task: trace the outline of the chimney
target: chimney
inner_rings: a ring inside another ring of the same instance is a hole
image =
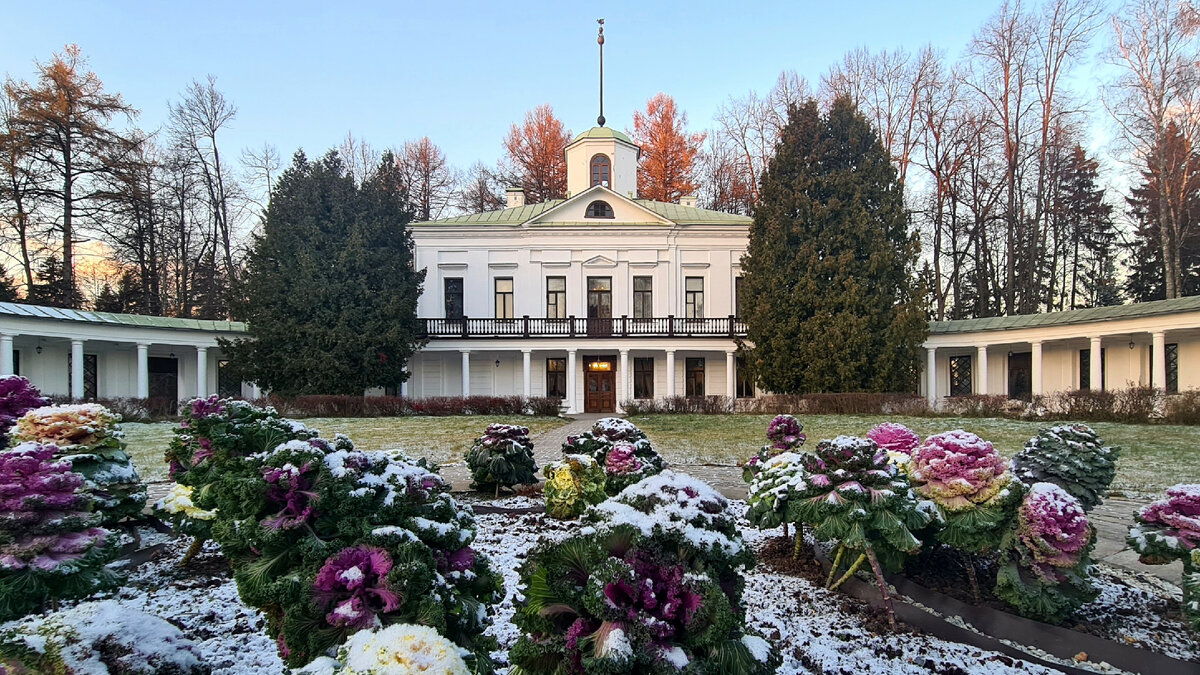
[[[681,206],[695,208],[697,205],[698,198],[694,193],[689,195],[684,195],[679,198],[679,203]]]
[[[523,188],[519,187],[510,187],[506,189],[506,197],[507,199],[506,208],[513,208],[525,206],[525,197]]]

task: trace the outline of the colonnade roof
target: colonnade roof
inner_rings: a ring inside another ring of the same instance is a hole
[[[1200,311],[1200,295],[1183,298],[1035,314],[930,322],[930,335],[982,332],[1092,323],[1113,320],[1160,316]]]
[[[126,326],[224,332],[243,332],[247,331],[245,322],[211,320],[112,313],[60,308],[9,302],[0,302],[0,316],[4,316]]]

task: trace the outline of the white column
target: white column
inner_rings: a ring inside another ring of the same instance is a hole
[[[84,398],[84,365],[83,340],[71,340],[71,360],[70,389],[71,397],[76,400]]]
[[[675,369],[675,350],[666,350],[666,365],[667,397],[674,397],[676,394]]]
[[[464,349],[461,352],[461,374],[462,396],[470,396],[470,350]]]
[[[531,397],[531,349],[522,349],[523,365],[523,395],[527,399]]]
[[[988,395],[988,361],[987,346],[979,346],[977,352],[977,383],[976,393],[984,395]]]
[[[1042,395],[1043,391],[1042,372],[1042,341],[1031,341],[1031,363],[1032,395],[1037,396]]]
[[[731,404],[735,402],[736,394],[736,372],[735,351],[726,351],[726,372],[727,378],[726,395],[730,400]]]
[[[1153,369],[1151,382],[1151,386],[1166,391],[1167,373],[1165,353],[1165,332],[1156,332],[1152,334],[1152,350]]]
[[[208,380],[208,356],[206,347],[197,347],[197,397],[203,398],[207,397],[209,393]]]
[[[14,335],[5,333],[0,335],[0,375],[14,375],[13,342]]]
[[[400,387],[400,397],[408,397],[408,386],[409,380],[412,376],[411,372],[406,365],[406,373],[409,379],[402,380]]]
[[[137,351],[137,363],[136,396],[141,399],[149,398],[148,343],[137,343],[136,347]]]
[[[1090,391],[1099,391],[1103,390],[1103,385],[1102,340],[1100,336],[1090,337],[1089,367],[1090,385]]]
[[[620,357],[618,383],[618,408],[623,402],[632,398],[629,391],[629,352],[627,348],[619,350]]]
[[[938,402],[937,391],[936,352],[936,348],[931,347],[927,348],[926,381],[927,402],[932,407],[936,407]]]
[[[577,375],[576,350],[570,349],[567,353],[568,357],[567,364],[567,399],[567,414],[573,414],[577,412]]]

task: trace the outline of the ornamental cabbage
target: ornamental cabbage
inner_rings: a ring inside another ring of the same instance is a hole
[[[995,552],[1010,525],[1024,493],[1023,487],[1009,471],[1008,464],[995,450],[992,444],[969,432],[957,430],[931,436],[914,452],[906,470],[917,493],[933,502],[944,522],[936,535],[939,541],[957,550],[972,554]]]
[[[161,618],[123,606],[112,600],[87,602],[44,616],[33,616],[0,632],[0,672],[27,673],[51,673],[59,675],[206,675],[212,671],[202,660],[200,647],[184,636],[180,629]]]
[[[118,415],[98,404],[80,404],[76,405],[46,406],[29,411],[18,420],[13,438],[18,442],[32,441],[56,446],[61,457],[70,461],[74,471],[84,476],[86,488],[94,502],[95,510],[102,513],[104,525],[112,525],[127,517],[138,517],[147,502],[146,490],[125,448]]]
[[[706,484],[685,475],[664,471],[625,489],[620,495],[590,509],[583,518],[589,525],[563,541],[542,543],[531,552],[520,573],[524,591],[513,620],[523,633],[508,655],[513,665],[526,673],[630,673],[663,672],[728,673],[732,675],[763,675],[774,672],[780,660],[763,638],[746,633],[740,601],[743,571],[753,565],[753,554],[742,541],[726,499]]]
[[[783,414],[777,416],[769,423],[766,435],[769,443],[761,447],[756,454],[743,463],[743,479],[748,483],[752,481],[754,477],[761,469],[762,464],[772,457],[782,453],[795,451],[806,442],[806,435],[802,433],[803,425],[792,415]]]
[[[644,432],[627,420],[609,417],[598,420],[591,429],[578,435],[569,436],[562,448],[564,455],[579,454],[589,455],[605,470],[606,480],[605,490],[608,495],[616,495],[627,487],[663,470],[665,463],[653,449]]]
[[[899,464],[906,464],[913,453],[921,443],[920,437],[912,430],[902,424],[890,422],[885,422],[875,426],[867,432],[867,437],[888,453],[891,460]]]
[[[41,396],[39,391],[25,378],[18,375],[0,376],[0,450],[9,446],[9,432],[16,423],[18,419],[31,410],[48,405],[49,401]]]
[[[193,490],[191,486],[174,483],[164,497],[154,504],[154,508],[171,515],[180,514],[190,519],[205,521],[212,520],[215,516],[215,511],[204,510],[195,506],[191,498]]]
[[[49,600],[81,597],[117,586],[120,578],[105,566],[115,555],[116,537],[100,526],[101,514],[92,512],[92,501],[84,490],[85,478],[72,470],[70,461],[56,457],[58,448],[28,441],[11,449],[0,451],[0,622],[38,610]]]
[[[1135,514],[1135,524],[1129,528],[1127,544],[1139,554],[1139,560],[1145,564],[1166,564],[1178,559],[1183,562],[1184,574],[1182,586],[1184,614],[1194,630],[1200,631],[1200,552],[1200,502],[1200,484],[1178,484],[1167,489],[1165,498],[1145,506]]]
[[[1116,474],[1116,464],[1121,448],[1104,446],[1095,431],[1086,425],[1077,423],[1057,426],[1042,430],[1027,442],[1023,450],[1014,457],[1012,463],[1015,474],[1024,483],[1050,482],[1058,485],[1078,499],[1085,510],[1090,510],[1101,503]]]
[[[605,473],[595,460],[586,455],[572,454],[564,456],[563,460],[551,463],[544,468],[543,472],[547,480],[544,488],[547,514],[557,519],[569,519],[577,517],[583,513],[587,507],[605,500]]]
[[[1059,486],[1051,483],[1036,483],[1031,488],[1018,510],[1015,528],[1006,534],[1001,546],[1002,556],[995,589],[996,596],[1012,605],[1022,616],[1051,623],[1060,623],[1073,615],[1078,608],[1094,599],[1099,594],[1088,579],[1091,563],[1089,554],[1094,542],[1094,532],[1079,501]]]
[[[360,630],[397,623],[421,621],[471,653],[466,659],[480,670],[489,671],[495,640],[482,634],[490,622],[487,608],[499,598],[501,581],[485,557],[471,548],[476,528],[471,510],[456,503],[442,478],[424,468],[382,452],[359,452],[344,435],[332,441],[318,438],[293,440],[240,459],[240,468],[220,476],[207,488],[216,512],[210,532],[231,564],[242,601],[265,612],[268,633],[276,639],[283,660],[292,667],[304,665]]]
[[[431,675],[467,675],[469,672],[457,646],[426,625],[396,624],[390,626],[356,633],[339,649],[337,659],[321,657],[303,669],[294,671],[294,675],[409,675],[415,673]]]
[[[532,484],[537,482],[536,474],[537,468],[533,453],[533,442],[528,438],[529,431],[527,427],[504,424],[490,424],[482,436],[477,438],[465,457],[472,476],[471,488],[482,491],[494,490],[497,496],[501,487],[509,488],[518,484]]]
[[[808,487],[805,481],[804,462],[802,454],[786,452],[767,459],[751,482],[747,498],[748,506],[746,517],[751,523],[760,529],[771,529],[791,521],[792,514],[788,508],[793,500]]]

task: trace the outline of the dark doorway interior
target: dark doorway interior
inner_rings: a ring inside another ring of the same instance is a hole
[[[171,357],[152,357],[148,359],[149,383],[149,396],[157,408],[173,410],[178,407],[178,359]]]
[[[1010,399],[1018,399],[1027,401],[1031,399],[1031,384],[1032,380],[1031,357],[1031,352],[1011,353],[1008,359],[1008,394]]]

